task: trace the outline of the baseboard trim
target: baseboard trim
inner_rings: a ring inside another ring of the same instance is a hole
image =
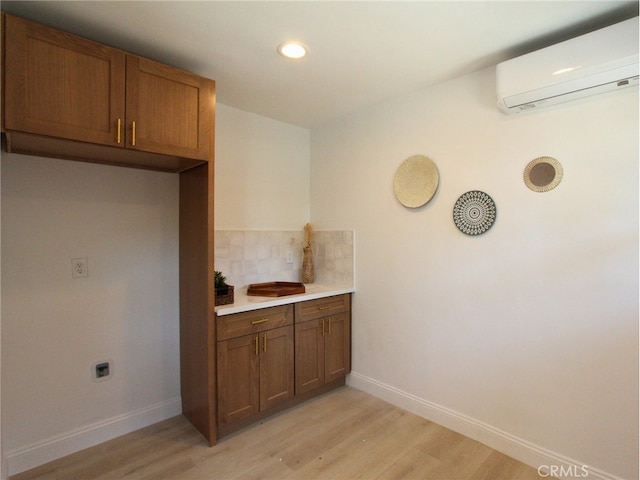
[[[2,453],[0,453],[0,480],[7,480],[9,476],[8,469],[8,460],[6,456]]]
[[[128,413],[120,415],[59,435],[44,440],[6,453],[9,475],[16,474],[109,440],[181,414],[182,409],[180,396],[175,398]]]
[[[352,371],[347,378],[347,385],[363,391],[394,405],[486,445],[536,469],[541,468],[541,479],[548,471],[548,467],[541,466],[554,466],[562,472],[567,474],[563,478],[580,478],[585,477],[591,480],[624,480],[621,478],[539,446],[480,421],[462,414],[366,376]],[[583,466],[589,475],[585,476]]]

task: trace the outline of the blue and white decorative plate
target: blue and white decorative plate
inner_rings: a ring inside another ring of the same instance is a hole
[[[479,235],[489,230],[495,221],[497,212],[495,203],[489,195],[481,191],[474,190],[465,193],[459,197],[454,206],[453,213],[454,222],[457,228],[462,232],[468,235]]]

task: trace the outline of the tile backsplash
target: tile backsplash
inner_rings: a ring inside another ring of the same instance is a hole
[[[297,282],[301,281],[303,231],[282,231],[216,230],[214,238],[215,246],[215,269],[227,277],[227,282],[239,289],[251,284],[272,281],[288,281]],[[340,286],[354,286],[354,231],[346,231],[315,231],[312,244],[315,273],[315,283]],[[293,263],[286,263],[289,257]]]

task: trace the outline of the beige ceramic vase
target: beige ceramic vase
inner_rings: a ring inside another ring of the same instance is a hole
[[[306,284],[313,283],[314,281],[314,268],[312,254],[312,247],[304,247],[303,250],[302,275],[302,282]]]

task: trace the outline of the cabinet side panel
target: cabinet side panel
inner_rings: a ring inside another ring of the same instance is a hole
[[[215,422],[216,403],[215,398],[215,354],[214,331],[213,292],[209,271],[213,270],[211,249],[212,235],[212,214],[211,197],[209,193],[210,167],[206,164],[180,173],[180,310],[181,386],[183,413],[205,437],[212,446],[216,441]]]
[[[6,16],[4,12],[0,12],[0,132],[5,133],[5,83],[6,68],[5,64],[6,54],[5,50]],[[0,468],[0,475],[2,474],[2,470]],[[0,458],[0,464],[1,462],[1,456]]]

